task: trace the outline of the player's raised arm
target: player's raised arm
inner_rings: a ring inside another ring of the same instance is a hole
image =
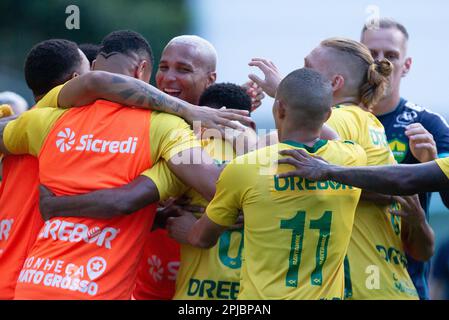
[[[253,121],[248,117],[248,112],[243,110],[225,109],[221,110],[205,107],[199,107],[167,94],[145,82],[134,78],[123,75],[115,74],[103,71],[93,71],[73,79],[66,83],[62,89],[58,97],[58,105],[65,107],[76,107],[86,105],[98,99],[104,99],[130,106],[164,112],[176,115],[181,117],[191,124],[195,121],[200,121],[203,127],[221,130],[223,125],[238,130],[239,126],[231,121],[239,121],[249,126]]]
[[[283,155],[291,157],[279,160],[279,163],[291,164],[297,170],[286,173],[280,175],[280,177],[298,176],[317,181],[327,180],[331,180],[365,189],[369,191],[386,194],[399,195],[411,195],[416,193],[443,190],[449,188],[449,180],[436,162],[434,161],[422,164],[367,167],[341,167],[329,164],[322,160],[314,158],[300,150],[286,150],[279,152]]]
[[[266,59],[260,58],[254,58],[249,62],[249,66],[257,67],[262,71],[264,75],[264,79],[259,78],[256,74],[250,74],[249,78],[265,91],[266,94],[274,98],[277,89],[283,77],[277,68],[274,63]]]

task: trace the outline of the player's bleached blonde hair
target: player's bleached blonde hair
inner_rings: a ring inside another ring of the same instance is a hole
[[[332,51],[340,57],[337,61],[343,60],[346,63],[341,63],[340,67],[350,68],[351,77],[358,79],[357,84],[357,88],[351,88],[358,93],[358,97],[361,104],[366,108],[371,111],[373,106],[376,105],[383,96],[388,83],[388,78],[391,74],[393,70],[393,66],[391,62],[385,59],[379,61],[374,60],[368,48],[361,43],[350,39],[342,38],[330,38],[321,42],[322,47],[334,49]]]

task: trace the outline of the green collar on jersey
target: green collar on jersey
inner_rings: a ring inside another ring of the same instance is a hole
[[[348,101],[346,102],[342,102],[333,106],[333,108],[339,109],[340,108],[352,106],[358,106],[358,104],[352,101]]]
[[[301,148],[302,148],[309,152],[310,153],[315,153],[322,147],[328,143],[328,140],[319,140],[311,147],[308,146],[291,140],[285,140],[287,141],[283,141],[282,143],[290,145],[294,147]]]

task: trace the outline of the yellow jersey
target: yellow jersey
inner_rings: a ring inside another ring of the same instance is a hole
[[[400,218],[389,214],[389,206],[384,206],[371,202],[361,200],[357,208],[352,234],[345,263],[346,279],[346,298],[355,300],[370,299],[417,299],[418,295],[406,268],[407,262],[404,252],[400,232]],[[342,139],[349,139],[361,145],[366,151],[368,166],[396,164],[396,162],[387,141],[383,125],[374,115],[354,105],[336,106],[327,124],[337,131]]]
[[[216,245],[209,249],[202,249],[185,244],[181,244],[180,266],[177,276],[174,300],[213,300],[236,299],[239,291],[240,270],[242,262],[243,240],[243,229],[225,231],[220,237]],[[143,174],[152,179],[158,188],[162,200],[172,196],[179,196],[183,194],[190,198],[192,205],[207,207],[208,201],[193,189],[189,189],[172,174],[165,161],[162,161]],[[234,159],[235,152],[231,144],[221,139],[207,139],[201,141],[202,147],[211,157],[217,165],[223,165]],[[201,216],[198,212],[197,219]]]
[[[211,220],[222,226],[231,226],[236,220],[242,208],[244,216],[244,225],[245,247],[243,252],[239,299],[342,299],[344,295],[344,274],[343,263],[349,242],[353,224],[355,210],[361,193],[360,189],[329,181],[316,182],[296,177],[278,179],[277,174],[292,170],[291,166],[285,165],[277,166],[277,160],[281,158],[278,152],[285,149],[304,149],[310,154],[319,156],[338,165],[353,166],[366,165],[366,155],[361,147],[351,142],[329,141],[320,140],[312,147],[288,141],[254,151],[244,156],[238,157],[225,167],[217,183],[217,190],[214,198],[207,208],[206,213]]]

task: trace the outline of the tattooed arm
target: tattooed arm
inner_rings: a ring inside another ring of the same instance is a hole
[[[219,110],[206,107],[198,107],[182,100],[168,95],[147,83],[143,81],[127,76],[101,71],[93,71],[73,79],[66,83],[59,94],[58,101],[59,105],[65,107],[76,107],[86,105],[98,99],[103,99],[129,106],[159,111],[173,114],[181,117],[191,124],[195,121],[201,121],[201,126],[222,130],[222,125],[236,129],[240,128],[239,124],[232,123],[233,119],[249,126],[252,120],[246,116],[248,112],[240,110]]]

